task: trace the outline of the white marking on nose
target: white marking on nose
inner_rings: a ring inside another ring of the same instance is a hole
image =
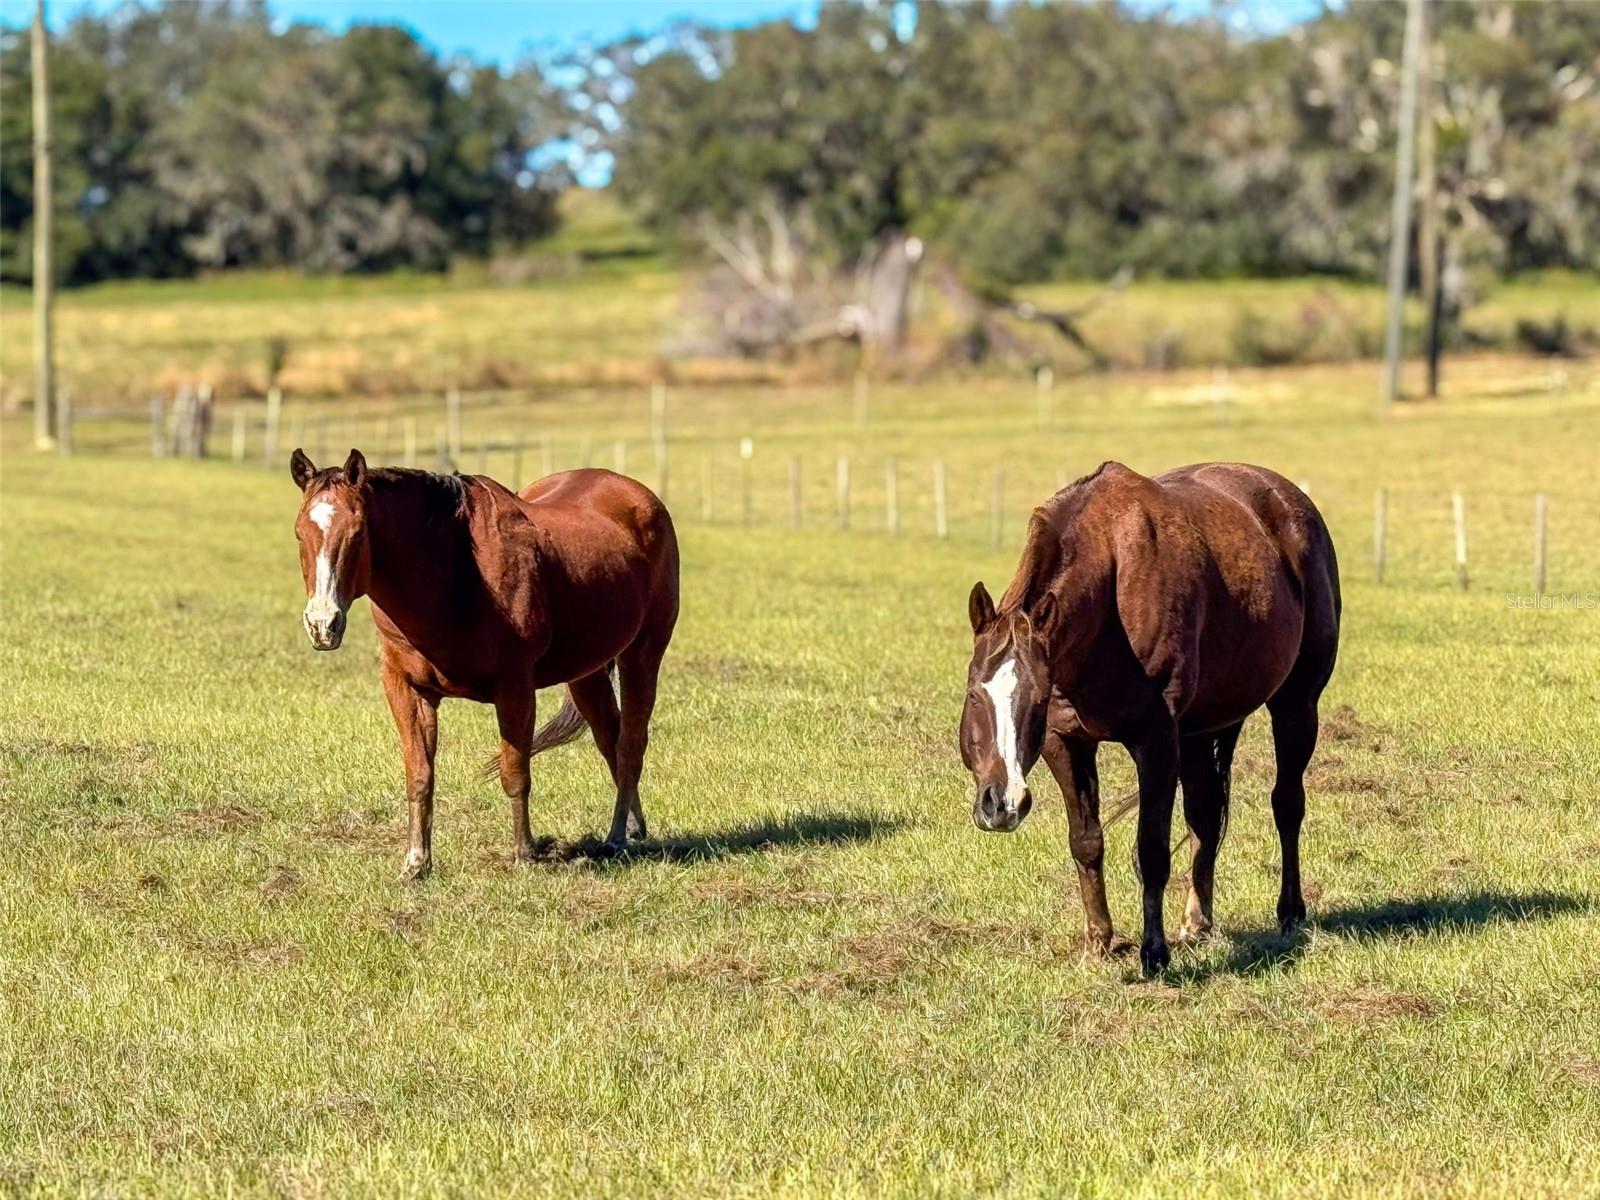
[[[1025,777],[1020,765],[1018,727],[1015,705],[1018,681],[1015,656],[1006,658],[982,686],[993,706],[997,750],[1006,766],[1007,778],[1005,797],[1007,804],[1013,806],[1020,801],[1025,792]]]
[[[311,506],[308,515],[309,519],[325,533],[329,530],[335,511],[333,504],[326,500],[321,500]]]
[[[331,625],[343,608],[337,593],[329,551],[325,547],[316,557],[314,591],[305,608],[305,620],[310,625],[323,630]]]

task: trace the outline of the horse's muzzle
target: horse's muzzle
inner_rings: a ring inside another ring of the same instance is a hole
[[[339,648],[346,625],[346,614],[336,609],[314,611],[309,605],[303,616],[303,625],[314,648],[320,651],[331,651]]]
[[[987,832],[1009,833],[1015,831],[1031,810],[1032,802],[1031,793],[1025,790],[1020,800],[1013,806],[1005,800],[1003,785],[988,785],[981,788],[973,809],[973,820],[978,829]]]

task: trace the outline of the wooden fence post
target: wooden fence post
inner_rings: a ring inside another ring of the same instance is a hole
[[[264,465],[269,469],[275,468],[278,454],[279,434],[282,412],[282,391],[276,387],[270,387],[267,394],[266,425],[264,433],[263,456]]]
[[[1386,564],[1387,492],[1385,487],[1379,487],[1376,494],[1373,551],[1374,582],[1383,583]]]
[[[898,475],[896,458],[891,456],[886,459],[885,468],[885,479],[886,527],[890,536],[898,536],[900,531],[900,516],[898,492]]]
[[[998,551],[1001,547],[1003,530],[1003,507],[1004,473],[1002,469],[995,469],[992,478],[991,513],[991,548]]]
[[[477,453],[477,475],[487,475],[489,447],[489,441],[486,435],[480,434]]]
[[[166,448],[165,441],[165,398],[159,393],[153,393],[150,398],[151,437],[150,446],[152,458],[159,458],[163,456]]]
[[[838,525],[841,530],[848,529],[850,521],[850,465],[847,457],[840,455],[836,462],[836,490]]]
[[[1534,507],[1533,590],[1536,596],[1540,595],[1544,592],[1546,584],[1547,515],[1548,506],[1547,495],[1543,490],[1536,493]]]
[[[442,473],[450,471],[452,467],[449,445],[449,429],[448,424],[441,424],[436,426],[435,435],[435,470]]]
[[[945,462],[940,460],[933,463],[933,489],[935,528],[935,534],[938,539],[943,540],[948,538],[947,499],[947,478]]]
[[[753,523],[752,477],[753,461],[753,439],[746,437],[740,441],[739,452],[741,467],[741,508],[743,524],[748,527]]]
[[[1454,529],[1455,559],[1458,585],[1463,591],[1469,588],[1469,580],[1467,561],[1466,511],[1464,495],[1459,491],[1454,491],[1451,498]]]
[[[231,452],[232,461],[236,464],[244,462],[246,455],[247,428],[246,423],[247,416],[246,411],[242,403],[236,403],[233,407],[232,437]]]

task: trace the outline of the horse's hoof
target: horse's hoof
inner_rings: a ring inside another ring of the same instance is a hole
[[[1277,913],[1280,933],[1286,936],[1294,934],[1306,919],[1307,913],[1303,902],[1294,902],[1286,904],[1280,904]]]
[[[1191,925],[1187,923],[1177,932],[1176,940],[1182,943],[1194,945],[1207,941],[1212,937],[1213,929],[1210,924],[1200,925]]]
[[[1164,940],[1159,942],[1146,942],[1141,948],[1140,955],[1143,972],[1147,977],[1159,974],[1166,969],[1170,961],[1170,952]]]
[[[413,849],[407,854],[401,871],[397,878],[399,882],[415,882],[426,878],[431,872],[431,856],[421,851]]]

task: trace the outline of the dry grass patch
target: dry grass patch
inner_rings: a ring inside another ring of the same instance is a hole
[[[1364,1025],[1383,1021],[1409,1018],[1426,1020],[1438,1015],[1438,1007],[1434,1002],[1420,995],[1375,985],[1359,985],[1321,993],[1313,1002],[1314,1009],[1327,1019],[1340,1024]]]

